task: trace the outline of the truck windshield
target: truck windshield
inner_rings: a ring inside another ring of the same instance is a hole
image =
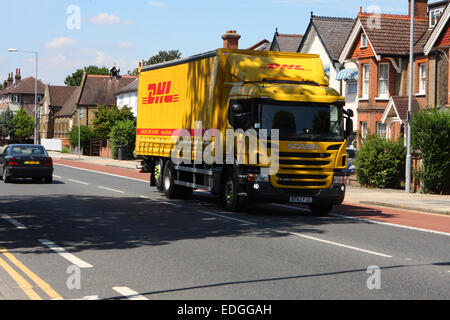
[[[280,140],[324,141],[340,141],[344,140],[342,116],[342,111],[337,105],[317,104],[303,104],[281,103],[280,102],[273,104],[261,104],[261,128],[269,130],[274,129],[279,129]]]

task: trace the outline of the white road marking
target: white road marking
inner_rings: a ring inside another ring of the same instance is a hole
[[[170,205],[177,207],[181,207],[182,206],[174,203],[164,201],[160,201],[160,203],[162,203]]]
[[[61,176],[53,175],[55,178],[62,179],[62,177]]]
[[[91,170],[82,168],[74,167],[67,165],[54,163],[54,165],[61,166],[73,169],[94,173],[106,175],[125,179],[132,180],[145,183],[148,183],[148,181],[146,180],[128,177],[114,174],[107,173],[99,171]]]
[[[89,185],[89,183],[84,182],[72,179],[69,179],[69,181],[85,185]]]
[[[377,221],[361,218],[352,217],[339,214],[330,213],[330,216],[340,217],[341,218],[353,220],[366,222],[370,223],[383,225],[401,228],[417,231],[427,232],[430,233],[447,236],[450,236],[450,233],[435,231],[433,230],[414,227],[407,226],[396,224],[384,222]]]
[[[218,214],[209,212],[207,211],[199,210],[197,211],[208,215],[219,217],[230,220],[232,220],[243,223],[251,225],[256,225],[257,223],[252,222],[244,220],[234,218]]]
[[[151,198],[144,196],[140,196],[140,198],[148,200],[153,200]]]
[[[125,192],[120,190],[113,189],[101,186],[98,186],[98,188],[99,188],[110,191],[118,193],[125,194]]]
[[[127,287],[113,287],[112,289],[114,290],[123,296],[130,300],[149,300],[149,299],[141,295],[135,291]]]
[[[17,229],[23,230],[28,229],[28,228],[21,223],[16,220],[5,214],[1,214],[0,217],[1,218],[7,221],[17,227]]]
[[[94,267],[90,264],[80,259],[72,254],[68,252],[64,249],[58,246],[52,242],[46,239],[39,239],[39,240],[42,244],[46,246],[59,255],[73,264],[76,265],[81,268],[92,268]]]
[[[289,232],[288,231],[289,234],[308,239],[321,242],[324,243],[342,247],[362,252],[387,258],[392,258],[392,256],[390,255],[385,254],[356,247],[343,244],[335,242],[317,238],[297,233]]]

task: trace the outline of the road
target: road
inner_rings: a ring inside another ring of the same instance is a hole
[[[0,299],[65,299],[207,300],[214,299],[278,300],[317,299],[450,299],[450,234],[429,232],[346,218],[342,211],[327,218],[310,217],[307,210],[285,206],[266,205],[252,207],[249,213],[234,213],[224,212],[217,208],[214,199],[203,193],[196,193],[192,200],[167,200],[144,181],[56,165],[53,185],[20,182],[0,185]]]

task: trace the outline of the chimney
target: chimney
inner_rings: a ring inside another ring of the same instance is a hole
[[[14,79],[13,78],[13,73],[12,71],[9,75],[8,73],[8,80],[7,78],[8,86],[9,87],[13,86]]]
[[[15,82],[16,86],[17,85],[21,82],[21,78],[20,69],[16,69]]]
[[[223,41],[224,40],[223,44],[223,48],[228,49],[238,49],[238,43],[241,36],[237,34],[235,30],[228,30],[225,35],[222,36]]]
[[[3,89],[6,89],[8,87],[8,83],[6,79],[3,84]]]
[[[415,17],[423,18],[427,17],[428,11],[428,0],[415,0]],[[411,0],[408,0],[408,10],[409,14],[407,15],[411,16]]]

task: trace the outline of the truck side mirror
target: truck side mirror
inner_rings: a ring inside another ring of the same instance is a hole
[[[345,131],[346,137],[349,137],[353,135],[353,120],[349,117],[350,118],[346,118],[346,133]]]
[[[353,118],[354,117],[354,113],[352,109],[349,109],[345,111],[348,117]]]
[[[231,110],[234,115],[244,113],[245,111],[244,105],[239,103],[235,103],[231,105]]]

